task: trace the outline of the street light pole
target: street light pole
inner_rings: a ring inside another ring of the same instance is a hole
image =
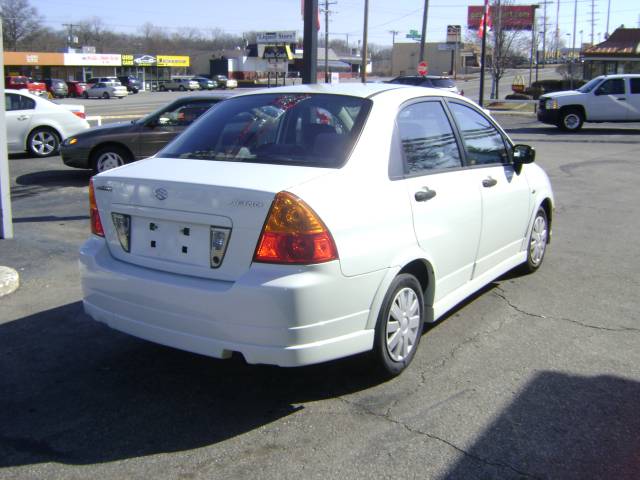
[[[425,61],[424,54],[426,39],[426,34],[428,14],[428,10],[429,0],[425,0],[423,12],[423,17],[421,37],[420,52],[419,58],[419,62]]]
[[[573,90],[574,83],[573,76],[573,65],[575,50],[576,34],[577,12],[577,1],[579,0],[574,0],[574,10],[573,27],[572,44],[572,48],[570,61],[569,65],[570,83],[570,89]]]
[[[316,24],[318,11],[318,0],[305,0],[304,5],[304,20],[303,57],[303,84],[313,84],[317,83],[317,53],[318,41],[317,28]]]

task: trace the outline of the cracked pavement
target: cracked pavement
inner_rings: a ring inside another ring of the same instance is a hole
[[[640,304],[638,293],[640,218],[639,186],[640,131],[636,125],[589,125],[579,135],[561,134],[528,118],[495,115],[516,142],[536,146],[537,160],[551,176],[557,200],[552,241],[541,269],[531,276],[504,275],[424,332],[413,366],[400,377],[385,382],[370,373],[366,355],[297,370],[245,365],[241,360],[219,361],[151,344],[113,331],[88,319],[81,311],[76,250],[87,234],[86,173],[62,167],[59,157],[42,160],[14,157],[10,162],[13,185],[18,187],[14,205],[16,240],[0,242],[0,262],[20,271],[21,288],[0,301],[0,476],[4,479],[43,478],[272,479],[535,479],[640,478],[640,416],[637,411],[640,394]]]

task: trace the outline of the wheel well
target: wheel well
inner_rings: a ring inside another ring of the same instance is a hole
[[[434,277],[432,266],[427,261],[420,259],[411,262],[404,266],[398,274],[407,273],[413,275],[419,282],[422,288],[424,298],[425,310],[425,321],[429,322],[433,322],[433,302],[435,291],[435,286],[432,280]]]
[[[107,147],[115,147],[122,150],[129,156],[129,160],[132,160],[134,157],[130,149],[125,145],[120,143],[114,142],[108,142],[106,143],[98,144],[90,150],[89,158],[92,164],[95,160],[95,156],[99,151],[104,149]]]
[[[548,230],[549,234],[551,232],[552,222],[552,213],[553,209],[552,206],[551,201],[549,198],[545,198],[541,204],[541,206],[544,210],[546,214],[547,218],[548,226]],[[551,234],[547,235],[547,243],[551,242]]]
[[[583,106],[581,105],[569,105],[567,106],[563,106],[561,109],[561,113],[565,112],[569,110],[576,110],[582,115],[583,119],[586,119],[586,112]]]

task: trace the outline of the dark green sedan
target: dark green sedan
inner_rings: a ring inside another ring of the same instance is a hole
[[[61,144],[60,154],[64,163],[71,167],[90,169],[98,173],[123,165],[130,162],[152,156],[172,140],[212,106],[222,101],[225,97],[206,95],[180,98],[158,110],[138,120],[126,123],[116,123],[95,127],[82,133],[68,138]]]

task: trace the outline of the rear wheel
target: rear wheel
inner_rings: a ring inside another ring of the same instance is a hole
[[[82,96],[84,99],[88,99],[89,97],[88,93],[85,90],[82,94]]]
[[[164,85],[160,85],[159,90],[162,91],[166,91],[166,87]]]
[[[49,128],[40,127],[33,130],[29,135],[27,141],[27,147],[30,154],[37,157],[45,157],[53,155],[57,153],[59,148],[60,138],[59,134],[55,131]]]
[[[95,151],[92,155],[92,166],[95,173],[100,173],[123,165],[131,161],[131,154],[123,148],[116,145],[111,146],[105,146]]]
[[[377,321],[374,345],[374,354],[375,360],[383,373],[388,376],[395,376],[399,374],[410,364],[414,357],[422,334],[424,315],[424,306],[423,295],[420,283],[412,274],[399,274],[391,284],[384,299]]]
[[[108,92],[104,92],[102,96],[102,98],[107,99],[111,98],[110,97],[109,93]]]
[[[182,85],[180,85],[178,89],[180,91],[185,91],[185,87]]]
[[[571,132],[578,131],[582,126],[584,122],[584,117],[581,111],[575,108],[571,108],[565,110],[561,112],[560,121],[559,127],[563,130]]]

